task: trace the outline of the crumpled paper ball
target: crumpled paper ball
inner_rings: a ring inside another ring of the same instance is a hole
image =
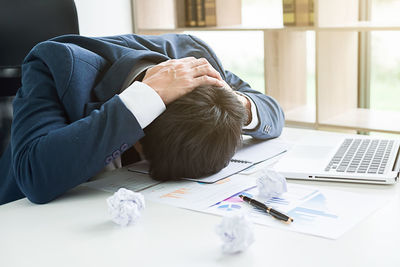
[[[232,254],[240,252],[246,250],[254,241],[253,225],[249,218],[247,214],[238,212],[239,213],[234,213],[224,217],[221,222],[216,228],[216,232],[223,242],[222,249],[224,253]]]
[[[121,226],[125,226],[136,223],[141,216],[141,212],[144,208],[145,204],[143,195],[124,188],[121,188],[116,192],[111,197],[107,198],[108,210],[112,221]]]
[[[276,197],[279,196],[284,193],[287,192],[287,187],[286,178],[282,175],[273,170],[269,169],[265,169],[267,170],[262,170],[259,177],[257,178],[256,183],[258,190],[259,197],[263,199],[268,199],[272,197]]]

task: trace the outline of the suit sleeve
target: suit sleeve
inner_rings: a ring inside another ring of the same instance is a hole
[[[14,176],[19,187],[29,200],[35,203],[44,203],[48,202],[72,188],[86,181],[104,168],[107,163],[120,154],[144,135],[140,125],[118,96],[113,97],[103,105],[100,110],[95,110],[88,116],[70,123],[56,89],[56,84],[47,65],[39,59],[32,59],[23,65],[23,84],[14,101],[14,117],[11,146],[12,152],[12,165]]]
[[[256,91],[250,87],[250,85],[242,80],[234,74],[229,71],[225,70],[226,81],[231,87],[231,88],[240,92],[252,99],[256,106],[257,114],[252,114],[252,116],[258,116],[259,124],[255,129],[249,130],[244,130],[244,134],[250,135],[256,138],[261,139],[267,139],[277,137],[280,135],[285,122],[284,114],[279,104],[275,99],[260,92]]]

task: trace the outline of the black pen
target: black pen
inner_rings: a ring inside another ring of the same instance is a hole
[[[281,220],[285,222],[285,223],[289,223],[293,222],[293,218],[291,218],[288,216],[276,210],[275,210],[256,200],[243,195],[239,195],[239,196],[243,201],[248,203],[253,206],[265,211],[271,215],[273,217],[279,220]]]

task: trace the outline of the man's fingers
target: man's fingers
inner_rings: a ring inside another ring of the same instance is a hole
[[[197,59],[193,57],[187,57],[187,58],[167,60],[147,70],[142,82],[154,89],[166,105],[199,86],[213,86],[222,87],[226,86],[223,81],[220,75],[205,58]]]
[[[201,58],[197,59],[193,57],[187,57],[185,58],[177,59],[173,59],[163,62],[158,65],[163,68],[173,68],[176,70],[181,70],[188,71],[191,76],[195,78],[206,75],[213,77],[222,81],[223,80],[219,72],[215,70],[209,62],[205,58]]]
[[[205,64],[197,67],[193,70],[194,77],[198,77],[206,75],[217,79],[221,81],[223,81],[218,71],[217,71],[209,64]]]
[[[223,81],[224,86],[223,87],[228,90],[230,91],[234,91],[227,82],[223,80],[222,83]]]
[[[205,58],[201,58],[197,59],[196,58],[190,62],[190,66],[193,68],[200,66],[200,65],[209,64],[209,63]]]
[[[197,60],[197,59],[193,57],[184,57],[186,58],[175,59],[171,59],[163,62],[158,65],[162,65],[164,66],[169,65],[179,65],[184,66],[185,64],[189,64],[190,67],[193,64],[191,63]]]
[[[194,87],[202,86],[206,85],[222,87],[224,86],[224,83],[221,81],[215,78],[205,75],[203,76],[201,76],[194,79],[193,82]]]
[[[210,65],[208,61],[204,58],[201,58],[197,59],[193,57],[187,57],[185,58],[168,60],[169,64],[173,65],[177,68],[182,69],[190,69],[195,68],[202,65],[206,64]]]
[[[187,57],[179,59],[177,59],[183,62],[192,62],[196,60],[196,58],[191,56],[192,57]]]

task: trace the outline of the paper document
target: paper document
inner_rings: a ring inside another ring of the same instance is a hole
[[[211,184],[182,180],[162,182],[154,180],[147,174],[132,172],[128,171],[126,167],[109,172],[106,172],[96,176],[96,180],[88,182],[82,185],[95,189],[113,193],[119,189],[124,188],[138,192],[140,191],[145,197],[146,200],[150,200],[179,207],[197,210],[204,210],[210,206],[241,191],[252,187],[255,183],[255,177],[238,175],[223,179],[215,183]]]
[[[128,171],[126,168],[121,168],[109,172],[105,172],[95,177],[96,180],[85,183],[82,185],[89,187],[100,190],[114,193],[120,188],[125,188],[137,192],[160,183],[160,182],[153,179],[146,174],[137,173]]]
[[[205,212],[221,215],[224,215],[235,210],[241,210],[248,211],[252,219],[255,223],[292,231],[333,239],[337,239],[343,234],[365,218],[378,208],[384,205],[388,198],[383,196],[378,196],[370,194],[360,194],[351,192],[323,189],[319,189],[314,187],[294,184],[288,184],[288,192],[279,197],[275,197],[265,202],[266,205],[283,212],[294,219],[294,222],[288,225],[281,222],[266,214],[266,212],[259,210],[242,201],[238,196],[240,193],[249,197],[257,197],[258,192],[255,187],[237,194],[208,208]]]
[[[130,166],[128,169],[129,171],[141,173],[145,174],[149,174],[149,162],[145,160],[143,160],[138,162],[137,162],[131,165]]]
[[[215,183],[211,184],[180,180],[182,181],[171,181],[162,183],[151,187],[140,192],[145,196],[145,199],[178,207],[202,211],[214,204],[237,193],[238,192],[251,187],[255,184],[255,177],[243,176],[239,174],[219,181]]]
[[[288,148],[287,144],[281,141],[275,139],[264,141],[256,140],[252,138],[243,141],[243,147],[237,151],[227,166],[217,173],[210,176],[195,179],[191,178],[182,178],[182,179],[200,182],[203,183],[214,183],[223,179],[231,176],[245,170],[254,165],[267,160],[273,158],[286,152]],[[142,161],[134,164],[129,168],[129,171],[141,173],[149,173],[149,163],[146,161]]]
[[[183,178],[186,180],[195,181],[203,183],[214,183],[223,179],[229,177],[242,171],[248,168],[253,165],[252,163],[235,161],[231,160],[227,166],[217,173],[210,176],[205,177],[196,179],[187,178]]]
[[[235,174],[248,168],[253,165],[251,163],[243,162],[230,161],[230,162],[227,167],[223,168],[222,170],[217,173],[210,176],[195,179],[193,178],[182,178],[182,180],[186,180],[199,182],[204,183],[214,183]],[[141,161],[130,165],[132,166],[128,168],[129,171],[148,174],[149,172],[149,162],[147,161]]]
[[[246,161],[255,164],[262,162],[275,157],[287,151],[289,147],[288,143],[283,142],[278,139],[273,139],[265,141],[262,141],[250,138],[243,141],[243,146],[237,151],[233,157],[234,160]]]
[[[288,191],[280,197],[274,197],[264,202],[266,205],[285,213],[294,219],[294,222],[288,225],[251,206],[240,199],[237,195],[242,194],[257,199],[258,190],[255,186],[257,175],[248,175],[238,174],[211,184],[183,180],[177,181],[159,182],[152,179],[146,174],[131,172],[125,168],[99,175],[95,178],[105,178],[85,183],[85,186],[109,192],[115,192],[122,187],[135,191],[139,191],[144,195],[146,200],[150,200],[169,205],[222,216],[236,210],[241,210],[249,212],[251,218],[255,223],[287,230],[333,239],[337,239],[343,234],[384,204],[389,199],[386,195],[363,194],[288,183]]]

